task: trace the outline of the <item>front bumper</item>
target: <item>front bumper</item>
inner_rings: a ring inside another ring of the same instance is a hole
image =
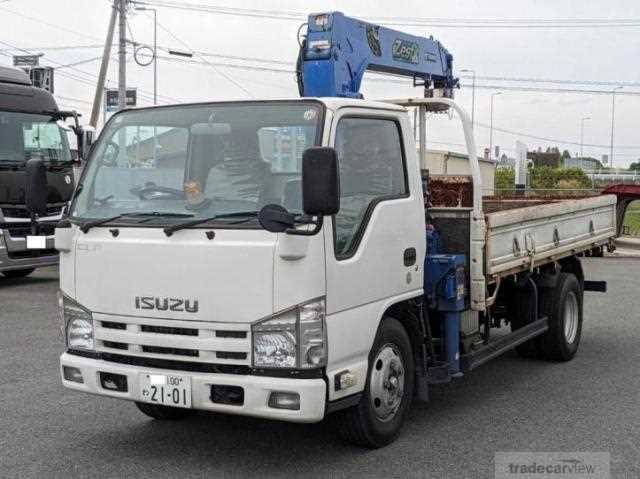
[[[9,230],[3,230],[0,236],[0,271],[14,270],[43,267],[57,265],[59,261],[58,252],[52,253],[54,249],[54,236],[46,236],[46,250],[28,250],[26,237],[11,237]],[[26,253],[33,252],[29,254]]]
[[[324,379],[308,379],[282,378],[248,375],[202,373],[151,368],[127,365],[63,353],[60,359],[60,369],[63,385],[68,388],[89,393],[107,396],[134,401],[141,401],[139,376],[150,373],[161,374],[177,374],[191,377],[192,396],[192,407],[195,409],[289,421],[310,423],[322,420],[325,414],[326,394],[326,385]],[[238,386],[244,388],[244,403],[240,405],[227,405],[212,402],[210,398],[211,385]],[[275,409],[268,406],[268,399],[272,391],[282,391],[300,394],[300,410]],[[106,372],[127,376],[128,392],[116,392],[102,388],[99,379],[99,372]],[[65,380],[62,374],[62,366],[77,367],[82,373],[84,384]]]

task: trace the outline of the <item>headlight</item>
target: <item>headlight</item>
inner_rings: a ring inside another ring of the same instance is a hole
[[[279,368],[299,368],[303,369],[319,367],[326,365],[327,357],[327,352],[325,336],[325,302],[322,298],[302,304],[266,319],[252,325],[253,351],[253,363],[254,367]]]
[[[73,300],[61,294],[59,298],[60,317],[64,330],[66,345],[69,349],[73,349],[94,350],[94,338],[93,321],[91,312]]]

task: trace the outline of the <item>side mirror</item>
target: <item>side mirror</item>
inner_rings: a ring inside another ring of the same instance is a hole
[[[315,216],[329,216],[337,214],[340,208],[340,190],[337,155],[335,149],[328,147],[313,147],[305,150],[302,159],[302,186],[303,210],[305,214]]]
[[[46,204],[48,193],[48,186],[46,173],[46,169],[42,156],[31,157],[26,163],[25,172],[25,203],[28,210],[33,217],[35,215],[42,216],[46,215]]]
[[[79,129],[78,138],[78,152],[80,160],[85,160],[88,158],[91,147],[94,141],[96,131],[94,127],[86,126]]]

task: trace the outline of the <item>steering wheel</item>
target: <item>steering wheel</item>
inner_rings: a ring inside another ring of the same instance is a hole
[[[169,187],[149,184],[144,187],[133,192],[138,195],[141,200],[164,199],[176,199],[181,200],[185,199],[185,195],[184,191]]]

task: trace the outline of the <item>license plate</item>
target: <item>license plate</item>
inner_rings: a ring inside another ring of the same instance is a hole
[[[26,237],[27,241],[27,249],[46,249],[46,236],[28,236]]]
[[[187,376],[155,374],[142,374],[140,384],[140,399],[145,402],[177,407],[191,408],[191,378]]]

